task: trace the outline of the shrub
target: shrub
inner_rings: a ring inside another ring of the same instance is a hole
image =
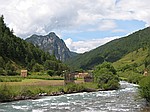
[[[119,77],[116,73],[116,71],[112,65],[110,64],[112,63],[105,62],[102,64],[97,66],[94,71],[93,74],[94,72],[94,80],[97,84],[98,83],[99,88],[106,90],[118,89],[119,87]]]
[[[73,84],[74,83],[70,84],[72,83],[68,84],[64,87],[63,91],[66,93],[79,92],[83,91],[84,89],[85,91],[85,87],[83,85]]]
[[[132,71],[127,71],[123,72],[120,72],[119,75],[121,78],[121,79],[131,83],[138,84],[139,84],[140,80],[144,77],[142,74]]]
[[[52,70],[48,70],[47,73],[49,76],[52,76],[56,73]]]
[[[21,92],[21,96],[30,97],[35,95],[35,93],[31,90],[27,88],[23,88]]]
[[[44,70],[44,67],[40,64],[36,63],[32,68],[32,71],[36,72],[40,72],[40,71]]]
[[[6,85],[1,85],[0,88],[0,102],[11,101],[14,95],[12,91],[11,92],[11,88]]]
[[[150,101],[150,76],[148,76],[144,78],[140,81],[139,85],[140,85],[139,91],[141,96],[147,100],[149,103]]]

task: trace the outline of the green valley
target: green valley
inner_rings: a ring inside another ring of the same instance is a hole
[[[111,62],[115,62],[122,58],[124,56],[131,52],[136,51],[141,48],[145,49],[146,48],[147,48],[150,43],[150,28],[148,27],[146,28],[138,31],[125,37],[119,38],[105,44],[97,48],[85,53],[79,55],[66,61],[66,64],[70,65],[70,66],[75,68],[73,69],[80,69],[78,68],[87,69],[91,69],[96,65],[103,63],[105,61]],[[74,63],[75,62],[77,63]]]

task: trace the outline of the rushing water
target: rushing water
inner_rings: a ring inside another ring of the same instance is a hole
[[[20,101],[5,103],[1,103],[0,106],[0,112],[136,112],[140,111],[143,106],[145,105],[145,101],[143,99],[139,99],[137,96],[137,85],[128,83],[123,81],[119,83],[121,84],[121,90],[105,91],[93,92],[89,93],[83,92],[85,93],[68,94],[59,96],[46,96],[36,100],[28,100]]]

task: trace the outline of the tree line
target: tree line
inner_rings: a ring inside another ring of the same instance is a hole
[[[53,56],[46,52],[44,52],[38,48],[33,45],[34,44],[29,43],[22,39],[18,37],[13,34],[14,33],[12,29],[11,31],[10,28],[5,25],[3,14],[0,18],[0,75],[15,75],[17,70],[22,69],[26,69],[30,71],[35,71],[37,72],[43,70],[49,70],[61,72],[66,69],[67,69],[67,66],[62,63],[62,62],[58,60]]]

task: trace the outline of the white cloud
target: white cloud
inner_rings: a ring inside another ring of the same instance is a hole
[[[150,1],[148,0],[129,0],[131,1],[127,0],[119,0],[119,1],[116,6],[115,10],[116,11],[108,16],[110,18],[118,19],[117,18],[121,20],[136,20],[143,21],[150,25],[150,17],[149,12],[150,14],[150,8],[148,4],[150,4]]]
[[[113,30],[111,31],[113,32],[127,32],[123,29],[115,29]]]
[[[100,24],[99,25],[98,29],[102,31],[110,30],[113,29],[117,27],[116,23],[112,20],[102,20]]]
[[[1,0],[1,4],[3,4],[4,5],[0,5],[1,14],[4,14],[6,21],[9,27],[13,28],[16,34],[20,36],[26,36],[35,33],[47,33],[55,29],[61,29],[65,27],[68,27],[72,25],[76,17],[77,13],[75,7],[71,5],[71,1],[69,0],[62,1],[56,0],[43,0],[45,1],[39,0],[15,0],[7,2]]]
[[[94,39],[82,41],[75,41],[77,42],[74,41],[70,38],[66,39],[65,42],[68,48],[72,51],[74,51],[78,53],[83,53],[91,50],[108,42],[117,38],[120,38],[118,37],[105,37],[107,38],[98,39]]]
[[[53,30],[62,30],[75,31],[81,27],[88,24],[88,25],[92,25],[94,27],[93,29],[102,30],[102,31],[107,30],[114,30],[117,26],[117,24],[113,21],[116,20],[138,20],[143,21],[146,23],[146,27],[150,25],[150,6],[149,8],[150,1],[148,0],[93,0],[41,0],[0,0],[0,14],[4,14],[6,22],[9,26],[9,27],[13,28],[15,33],[19,36],[25,37],[34,33],[41,34],[47,33]],[[92,29],[90,28],[81,29],[87,31]]]

